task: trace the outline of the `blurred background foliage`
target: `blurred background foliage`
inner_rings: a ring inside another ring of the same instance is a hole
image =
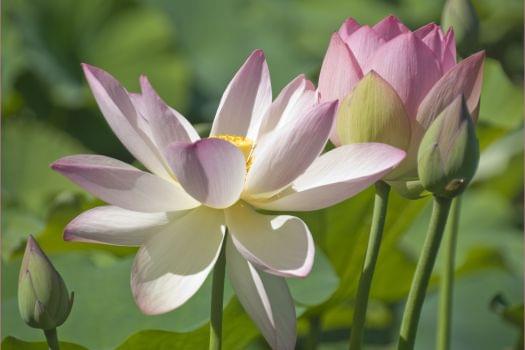
[[[432,21],[439,23],[443,3],[439,1],[404,0],[327,0],[323,1],[245,0],[136,0],[10,0],[2,5],[2,333],[4,349],[45,349],[40,332],[24,325],[18,314],[16,296],[17,275],[26,238],[31,232],[49,255],[77,298],[71,316],[58,332],[65,349],[206,349],[210,283],[206,284],[184,307],[164,316],[144,317],[133,304],[128,279],[134,249],[61,241],[64,224],[80,212],[101,203],[50,170],[48,164],[61,156],[79,153],[99,153],[132,162],[131,156],[111,133],[96,106],[81,73],[80,62],[87,62],[111,72],[130,90],[138,90],[138,75],[146,73],[162,97],[202,130],[208,129],[224,87],[248,54],[257,47],[266,50],[275,95],[291,78],[304,71],[315,82],[329,37],[346,17],[353,16],[362,23],[372,24],[389,14],[395,14],[413,29]],[[478,131],[483,150],[477,177],[463,200],[458,249],[452,345],[454,349],[507,349],[517,346],[523,329],[523,200],[523,3],[519,0],[473,0],[480,22],[480,37],[475,49],[486,49],[487,57]],[[299,348],[345,349],[352,318],[352,305],[370,223],[372,191],[367,191],[328,210],[301,215],[310,226],[318,246],[314,271],[306,280],[289,280],[299,316]],[[366,349],[390,349],[395,341],[401,312],[428,220],[428,200],[408,201],[394,195],[389,209],[386,232],[373,285],[372,300],[367,317]],[[263,349],[267,347],[227,286],[224,336],[226,349]],[[423,315],[417,349],[431,349],[435,345],[437,292],[440,268],[438,263]]]

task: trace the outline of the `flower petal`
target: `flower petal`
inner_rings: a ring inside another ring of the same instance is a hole
[[[135,168],[125,163],[115,159],[99,155],[77,155],[61,158],[51,165],[52,169],[60,173],[95,196],[111,204],[125,209],[143,212],[159,212],[184,210],[196,207],[200,204],[188,195],[176,182],[167,180]]]
[[[455,98],[461,94],[465,96],[466,102],[470,113],[476,118],[475,112],[478,105],[481,92],[483,69],[483,64],[485,53],[481,51],[470,56],[459,63],[442,77],[434,86],[430,91],[421,104],[418,110],[417,121],[423,130],[426,130],[441,111],[452,102]]]
[[[140,128],[144,124],[139,117],[133,104],[127,92],[116,79],[106,72],[98,68],[85,64],[82,65],[87,80],[101,111],[109,125],[115,134],[132,155],[152,172],[165,178],[170,178],[168,169],[163,165],[160,154],[146,132]]]
[[[272,349],[293,350],[295,346],[297,334],[296,325],[296,317],[294,303],[284,278],[267,274],[256,269],[239,254],[229,238],[226,241],[226,256],[228,276],[239,300],[245,310],[255,323]]]
[[[259,132],[258,137],[253,141],[257,141],[267,134],[293,119],[297,113],[297,110],[304,111],[311,108],[317,100],[314,87],[311,81],[307,80],[303,74],[301,74],[294,79],[283,89],[264,115]]]
[[[382,178],[405,158],[405,152],[393,147],[384,144],[374,143],[361,143],[341,146],[324,154],[315,161],[308,170],[295,181],[290,188],[270,199],[250,203],[257,208],[282,211],[307,211],[321,209],[333,205],[350,197],[365,189]]]
[[[337,33],[334,33],[332,36],[320,70],[318,88],[321,94],[321,101],[323,102],[343,99],[351,90],[356,83],[362,78],[363,74],[358,62],[353,54]]]
[[[408,28],[396,17],[391,15],[386,17],[382,20],[373,26],[374,31],[379,35],[385,40],[388,41],[404,33],[410,32],[409,28]]]
[[[141,310],[146,314],[160,314],[173,310],[185,303],[200,288],[214,265],[219,254],[224,235],[223,223],[224,217],[221,211],[200,207],[172,223],[164,230],[151,237],[139,250],[135,258],[132,270],[131,285],[134,299]]]
[[[442,75],[440,62],[432,51],[412,33],[406,33],[398,36],[380,47],[375,53],[369,64],[365,70],[365,74],[374,69],[379,75],[392,85],[405,105],[408,114],[411,118],[415,118],[419,104],[434,84]]]
[[[175,143],[169,146],[167,156],[169,164],[171,165],[176,176],[185,190],[194,198],[210,207],[219,208],[226,208],[237,201],[243,188],[246,171],[245,158],[239,149],[229,142],[220,139],[208,138],[192,143]]]
[[[381,36],[376,33],[373,29],[366,25],[362,26],[351,35],[348,38],[345,42],[348,46],[361,67],[364,67],[370,58],[377,49],[386,42]]]
[[[348,38],[356,31],[362,26],[354,19],[352,18],[347,18],[343,23],[338,31],[338,33],[342,40],[346,43]]]
[[[156,213],[147,213],[132,211],[113,206],[100,206],[87,211],[81,214],[71,221],[66,227],[64,231],[64,240],[107,244],[123,246],[141,246],[148,238],[164,229],[173,218],[187,211],[180,212],[166,213],[162,212]]]
[[[449,29],[445,36],[445,42],[444,55],[442,59],[442,64],[443,72],[447,72],[456,65],[456,47],[455,36],[452,28]]]
[[[262,195],[279,190],[291,183],[298,176],[303,173],[323,149],[332,126],[335,113],[337,106],[337,102],[328,102],[315,107],[306,116],[297,119],[288,127],[277,130],[260,142],[253,152],[253,162],[246,180],[246,192],[252,195]]]
[[[148,121],[152,134],[154,140],[159,150],[163,153],[168,145],[174,142],[193,142],[195,138],[196,132],[182,115],[169,107],[166,104],[158,95],[151,85],[147,77],[141,75],[140,82],[142,91],[143,107],[144,116]],[[189,125],[190,131],[187,130]]]
[[[266,110],[270,105],[272,101],[272,94],[270,78],[267,64],[262,50],[255,50],[238,71],[226,89],[223,95],[212,126],[211,135],[230,135],[245,136],[253,140],[256,136],[263,116]]]
[[[308,275],[312,267],[315,250],[313,240],[306,224],[300,219],[296,217],[285,215],[276,216],[259,214],[246,203],[239,203],[225,210],[226,222],[232,241],[237,249],[247,260],[269,273],[286,277],[304,277]]]
[[[450,45],[454,40],[452,30],[445,36],[441,28],[433,22],[420,28],[413,33],[433,51],[440,61],[444,72],[446,72],[456,64],[455,50],[455,46],[452,52]]]

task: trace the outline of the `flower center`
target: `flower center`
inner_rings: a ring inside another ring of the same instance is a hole
[[[235,146],[241,151],[244,156],[246,164],[246,169],[247,171],[251,168],[253,158],[252,157],[252,153],[254,146],[253,141],[246,137],[242,136],[223,134],[213,136],[212,137],[224,140],[229,142]]]

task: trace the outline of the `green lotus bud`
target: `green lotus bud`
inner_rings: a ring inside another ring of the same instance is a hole
[[[369,142],[384,143],[406,151],[410,141],[410,123],[402,101],[390,84],[372,70],[356,85],[354,89],[342,102],[339,108],[336,123],[336,128],[341,144],[347,144]]]
[[[458,48],[463,55],[469,54],[476,48],[479,34],[479,22],[477,14],[470,0],[447,0],[444,6],[442,17],[442,26],[444,29],[453,28]]]
[[[462,192],[474,176],[479,161],[479,145],[476,137],[474,125],[469,113],[463,96],[458,96],[450,105],[445,108],[431,125],[424,135],[418,151],[418,171],[421,182],[428,191],[438,196],[447,197],[454,197]]]
[[[31,327],[46,330],[54,329],[64,323],[70,313],[73,301],[73,293],[69,294],[66,286],[62,278],[32,236],[29,236],[24,255],[19,276],[18,295],[19,309],[22,319]]]

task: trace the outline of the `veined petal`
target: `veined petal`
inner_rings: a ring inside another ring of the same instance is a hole
[[[396,17],[391,15],[386,17],[382,20],[373,26],[374,31],[379,35],[385,40],[388,41],[402,34],[410,32],[409,28],[408,28]]]
[[[245,136],[253,140],[256,136],[263,116],[272,101],[272,94],[270,78],[267,64],[262,50],[255,50],[248,58],[229,84],[223,95],[212,126],[211,135],[219,135],[223,134],[241,136]]]
[[[343,23],[338,31],[338,33],[342,40],[346,43],[348,38],[356,31],[362,26],[356,21],[352,18],[347,18]]]
[[[276,216],[259,214],[246,203],[239,203],[225,210],[226,223],[233,243],[239,252],[248,260],[266,272],[284,277],[304,277],[308,275],[312,267],[315,249],[312,237],[305,223],[300,219],[296,217],[285,215]]]
[[[169,181],[138,169],[121,161],[112,158],[99,155],[77,155],[61,158],[51,165],[52,169],[60,173],[95,196],[111,204],[125,209],[143,212],[160,212],[184,210],[194,208],[201,204],[186,193],[179,184],[173,181]]]
[[[132,155],[151,171],[156,174],[165,178],[170,178],[168,169],[164,166],[160,158],[160,154],[146,132],[141,129],[141,125],[143,125],[127,92],[116,79],[106,72],[98,68],[85,64],[82,65],[87,80],[94,96],[101,111],[109,125],[115,134]]]
[[[316,210],[331,206],[348,198],[365,189],[388,174],[391,170],[401,162],[405,156],[405,152],[385,144],[373,143],[361,143],[341,146],[324,154],[315,161],[308,170],[295,181],[290,188],[267,200],[255,201],[250,203],[257,208],[282,211],[305,211]]]
[[[296,319],[294,303],[284,278],[267,274],[258,270],[242,257],[228,237],[226,241],[226,256],[228,276],[239,300],[245,310],[255,323],[272,349],[287,350],[294,350],[297,335],[296,324]]]
[[[433,51],[440,61],[444,72],[446,72],[456,64],[455,49],[451,52],[450,43],[453,39],[453,34],[451,31],[445,36],[441,28],[433,22],[420,28],[413,33]]]
[[[364,67],[375,51],[382,45],[386,42],[381,36],[376,33],[373,29],[366,25],[362,26],[351,35],[348,38],[345,42],[348,46],[360,65],[360,67]]]
[[[245,192],[251,195],[264,195],[281,189],[289,184],[305,171],[324,148],[332,125],[337,106],[337,102],[322,103],[310,111],[306,116],[296,119],[293,124],[286,128],[281,128],[262,140],[255,149],[253,153],[253,163],[247,176]]]
[[[267,134],[276,129],[281,125],[293,118],[288,118],[291,114],[295,114],[294,111],[306,105],[306,109],[313,107],[314,103],[317,99],[315,97],[315,89],[311,81],[307,80],[303,74],[301,74],[291,81],[280,93],[264,115],[258,136],[255,141],[260,139]]]
[[[374,54],[364,73],[374,70],[394,88],[405,105],[408,114],[411,118],[415,118],[419,104],[425,96],[442,74],[440,63],[434,53],[420,40],[412,33],[406,33],[398,36],[380,47]]]
[[[177,308],[186,302],[201,286],[212,269],[219,254],[224,235],[223,221],[224,217],[222,211],[210,209],[203,206],[192,211],[178,220],[171,223],[163,230],[150,238],[139,250],[135,258],[132,270],[131,285],[134,299],[141,310],[146,314],[161,314]]]
[[[346,44],[342,40],[338,33],[334,33],[332,36],[320,70],[318,88],[321,94],[321,101],[323,102],[343,99],[351,90],[356,83],[362,78],[363,74],[361,69],[357,60]]]
[[[171,165],[176,176],[185,190],[194,198],[210,207],[219,208],[226,208],[237,201],[243,188],[246,172],[245,158],[239,149],[229,142],[214,138],[208,138],[192,143],[175,143],[169,146],[167,156],[169,164]]]
[[[71,221],[66,227],[64,231],[64,240],[107,244],[123,246],[140,246],[151,236],[163,230],[169,224],[170,220],[173,220],[187,211],[167,213],[163,212],[155,213],[147,213],[132,211],[113,206],[100,206],[87,211],[81,214]]]
[[[193,142],[197,133],[185,118],[172,108],[168,107],[164,101],[158,95],[151,85],[147,77],[141,75],[140,82],[142,91],[143,107],[143,113],[149,124],[153,138],[159,150],[164,153],[168,145],[174,142]],[[183,119],[187,123],[182,123]],[[189,132],[187,128],[191,128]]]
[[[443,72],[447,72],[456,65],[457,60],[456,49],[456,45],[455,36],[452,28],[449,29],[445,36],[445,43],[444,54],[442,64]]]

